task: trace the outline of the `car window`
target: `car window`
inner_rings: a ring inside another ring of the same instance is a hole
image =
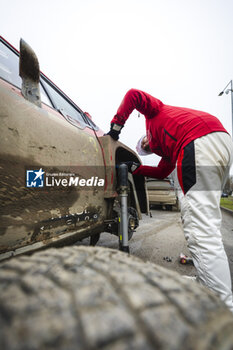
[[[89,127],[98,131],[98,127],[94,124],[92,120],[75,106],[71,100],[67,97],[52,83],[41,73],[40,85],[41,101],[46,104],[53,108],[56,108],[65,118],[69,122],[73,125],[77,127],[82,128]],[[21,89],[22,81],[21,77],[19,75],[19,53],[13,48],[8,44],[0,38],[0,77],[20,89]]]
[[[44,89],[41,83],[40,82],[40,87],[41,101],[46,104],[53,108],[53,107],[47,95],[47,94]]]
[[[45,89],[48,93],[50,97],[52,102],[57,110],[67,119],[67,121],[76,126],[80,128],[84,128],[86,127],[86,123],[83,118],[81,112],[80,110],[80,112],[70,103],[69,102],[55,86],[53,86],[48,82],[44,79],[43,78],[42,83]]]
[[[77,127],[82,129],[86,127],[93,129],[98,130],[98,128],[93,121],[89,118],[87,114],[83,113],[75,104],[46,77],[41,73],[41,82],[51,101],[54,106],[64,117],[68,122]]]
[[[19,58],[11,49],[6,46],[1,42],[0,43],[0,77],[14,85],[19,88],[21,88],[21,79],[19,75]]]

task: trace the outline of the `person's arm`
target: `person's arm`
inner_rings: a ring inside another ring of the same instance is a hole
[[[149,177],[161,179],[165,178],[174,170],[175,166],[176,165],[174,165],[162,158],[159,163],[157,167],[147,166],[140,165],[134,172],[133,170],[133,175],[141,175]]]
[[[123,99],[122,102],[117,111],[117,113],[112,120],[111,123],[115,123],[123,126],[125,122],[134,109],[138,110],[138,111],[144,115],[151,116],[153,116],[158,113],[159,110],[162,105],[162,102],[154,97],[142,91],[134,89],[130,89],[126,94]]]
[[[111,126],[110,131],[106,134],[111,136],[114,140],[118,140],[120,132],[129,116],[132,112],[135,109],[148,117],[151,117],[158,113],[159,110],[162,105],[161,101],[146,93],[142,91],[134,89],[130,89],[126,94],[122,102],[117,111],[117,113],[114,117],[111,122]]]

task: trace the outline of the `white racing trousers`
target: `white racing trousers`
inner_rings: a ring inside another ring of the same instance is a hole
[[[179,156],[177,164],[177,173],[180,185],[183,191],[179,191],[179,196],[184,234],[198,274],[197,280],[219,295],[224,302],[233,313],[233,305],[231,279],[228,260],[223,244],[220,230],[222,217],[221,216],[220,203],[221,193],[229,174],[229,170],[233,160],[233,144],[231,138],[227,133],[221,132],[214,132],[197,139],[185,147]]]

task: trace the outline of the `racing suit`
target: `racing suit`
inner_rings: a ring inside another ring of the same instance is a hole
[[[222,190],[227,179],[233,159],[233,144],[230,136],[216,117],[204,112],[185,108],[166,105],[152,96],[140,90],[131,89],[126,94],[111,123],[123,126],[130,114],[135,109],[145,116],[147,137],[152,152],[162,157],[157,167],[146,166],[140,165],[132,174],[159,178],[165,178],[176,168],[180,186],[182,190],[179,195],[181,207],[181,214],[184,232],[197,272],[199,281],[217,293],[233,313],[231,280],[228,260],[224,249],[220,230],[221,222],[220,199]]]

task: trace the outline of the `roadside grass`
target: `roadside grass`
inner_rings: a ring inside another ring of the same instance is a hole
[[[231,196],[230,196],[226,198],[221,198],[220,203],[221,206],[226,208],[229,209],[233,210],[233,197]]]

